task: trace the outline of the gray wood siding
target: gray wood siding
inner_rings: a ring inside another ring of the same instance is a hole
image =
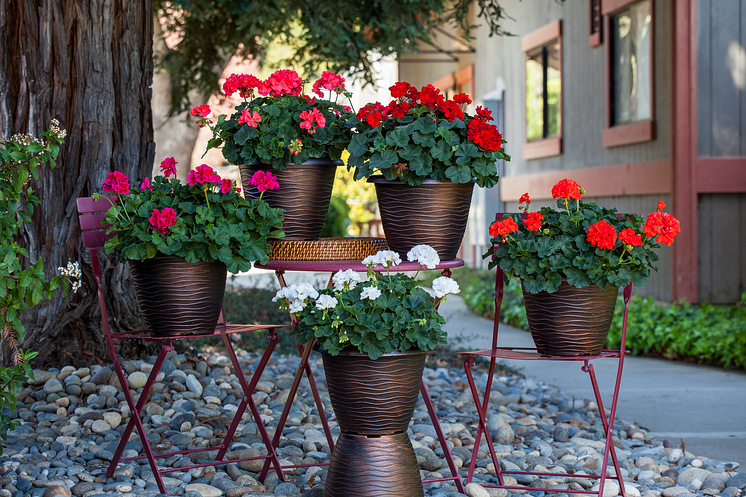
[[[697,143],[698,157],[745,156],[746,152],[746,98],[743,91],[746,86],[746,6],[746,0],[697,0],[696,25],[697,59]]]
[[[504,138],[508,141],[506,151],[513,156],[506,168],[506,177],[556,170],[564,170],[669,159],[671,144],[671,55],[672,0],[654,0],[654,58],[656,139],[650,142],[610,148],[603,147],[603,131],[606,126],[606,36],[602,45],[593,49],[588,46],[588,0],[566,0],[563,4],[551,0],[502,0],[501,4],[515,21],[506,22],[505,28],[518,36],[511,37],[489,37],[482,28],[476,33],[475,76],[475,99],[493,90],[498,76],[505,81],[506,93]],[[562,32],[562,115],[563,155],[543,159],[523,160],[522,147],[525,141],[525,104],[524,58],[520,43],[520,37],[558,19],[563,21]]]
[[[658,268],[658,272],[652,272],[651,277],[645,286],[633,289],[635,293],[644,296],[651,296],[660,301],[670,302],[672,281],[671,247],[663,246],[659,252],[660,260],[655,264]],[[662,199],[665,203],[670,204],[670,195],[656,196],[640,196],[612,197],[597,198],[585,197],[584,201],[594,202],[604,207],[611,208],[616,208],[618,212],[640,213],[644,216],[656,210],[658,201]],[[531,211],[537,211],[545,205],[556,209],[556,200],[538,200],[531,203]],[[506,209],[510,212],[518,212],[518,202],[507,202]]]
[[[741,293],[746,292],[746,193],[738,194],[709,194],[699,196],[698,217],[698,264],[699,268],[698,289],[700,301],[723,304],[739,302]]]

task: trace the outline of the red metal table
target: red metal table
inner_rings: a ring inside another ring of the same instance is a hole
[[[274,448],[278,447],[284,426],[288,416],[301,379],[304,373],[307,375],[329,444],[330,450],[334,447],[332,438],[309,363],[309,357],[316,339],[313,339],[304,345],[298,344],[301,359],[286,403],[272,442]],[[285,271],[316,272],[331,272],[328,285],[331,285],[333,275],[336,271],[351,269],[356,272],[367,272],[368,268],[359,260],[345,261],[287,261],[273,260],[264,265],[257,265],[258,268],[274,270],[279,282],[282,287],[287,287],[284,276]],[[446,439],[438,420],[436,412],[423,379],[421,382],[420,391],[435,429],[452,476],[443,478],[423,480],[423,484],[441,481],[454,481],[459,492],[464,493],[464,487],[454,462]],[[464,262],[460,259],[442,261],[433,270],[441,270],[444,276],[450,276],[452,268],[463,266]],[[407,272],[421,270],[421,265],[416,262],[402,262],[391,269],[396,272]],[[259,481],[263,481],[270,467],[270,461],[267,460],[259,477]],[[379,272],[386,271],[380,264],[374,271]],[[283,468],[304,467],[308,465],[300,466],[282,466]],[[297,319],[291,315],[294,325]],[[320,463],[325,466],[329,463]]]
[[[601,475],[583,475],[583,478],[600,480],[598,492],[588,490],[558,489],[540,488],[545,492],[595,494],[603,496],[605,481],[610,478],[618,481],[622,497],[627,497],[619,463],[612,440],[612,432],[616,411],[624,360],[626,336],[629,303],[632,293],[632,284],[627,285],[623,290],[624,302],[623,324],[620,349],[616,350],[603,350],[597,355],[565,357],[547,357],[537,353],[535,348],[497,347],[501,305],[503,296],[503,272],[498,265],[496,272],[495,311],[492,346],[489,350],[462,352],[467,358],[464,364],[470,389],[476,406],[479,419],[472,456],[466,480],[467,484],[471,482],[475,468],[481,438],[484,434],[498,480],[499,485],[481,484],[486,487],[525,491],[529,487],[505,485],[503,474],[518,474],[542,477],[554,477],[567,478],[569,474],[557,473],[501,470],[489,430],[486,417],[495,367],[496,359],[564,361],[578,361],[583,363],[581,370],[589,375],[605,434]],[[611,408],[607,418],[593,366],[590,361],[602,358],[618,358],[618,367],[613,394]],[[471,369],[475,364],[474,357],[490,358],[490,363],[485,390],[481,400],[474,381]],[[606,477],[606,469],[610,456],[615,472],[615,476]]]

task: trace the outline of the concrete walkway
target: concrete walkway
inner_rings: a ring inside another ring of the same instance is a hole
[[[746,469],[746,373],[659,359],[626,356],[618,406],[618,417],[649,430],[649,436],[664,436],[676,446],[683,440],[686,449],[696,455],[722,460],[739,462],[741,471]],[[493,322],[468,312],[460,297],[450,296],[440,309],[447,322],[446,327],[452,347],[457,349],[478,350],[491,348]],[[593,393],[588,375],[580,370],[581,362],[535,361],[503,361],[508,365],[537,380],[555,385],[567,393],[576,397],[592,399]],[[606,410],[611,407],[611,399],[618,362],[613,359],[593,361]],[[506,325],[500,325],[498,345],[525,347],[534,347],[529,333]]]

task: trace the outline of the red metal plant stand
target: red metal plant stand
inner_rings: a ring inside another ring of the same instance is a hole
[[[106,474],[107,479],[111,477],[120,462],[147,458],[160,493],[167,494],[166,488],[161,475],[176,471],[187,471],[194,468],[262,459],[272,466],[280,479],[285,480],[275,449],[263,424],[252,395],[278,340],[275,330],[282,326],[268,325],[227,325],[222,310],[214,334],[201,337],[222,337],[236,375],[241,385],[244,394],[221,446],[162,453],[154,453],[151,448],[140,415],[148,399],[157,375],[168,353],[174,349],[172,342],[194,336],[186,335],[164,337],[154,336],[148,330],[114,333],[110,332],[102,283],[101,267],[97,249],[109,238],[101,224],[105,216],[104,212],[111,206],[114,199],[102,197],[98,200],[88,197],[80,197],[77,202],[84,246],[89,249],[93,272],[97,285],[99,302],[106,343],[114,368],[131,412],[129,420]],[[136,403],[129,389],[127,381],[114,349],[114,342],[134,339],[161,342],[160,352]],[[224,460],[236,430],[247,407],[250,409],[268,453],[264,456],[234,460]],[[269,342],[250,381],[246,380],[228,335],[238,333],[259,331],[267,329]],[[156,459],[176,455],[181,455],[218,449],[216,461],[177,468],[159,469]],[[131,434],[136,427],[146,455],[128,458],[121,457]]]
[[[516,471],[501,470],[486,419],[496,359],[567,361],[583,361],[581,370],[589,375],[605,434],[605,440],[601,470],[602,475],[583,475],[583,478],[600,480],[598,493],[587,490],[555,489],[541,488],[545,492],[595,494],[602,497],[606,480],[610,478],[618,481],[622,496],[627,497],[619,463],[612,440],[612,433],[622,375],[625,349],[627,322],[629,304],[632,293],[632,283],[624,287],[624,312],[620,350],[602,350],[598,355],[567,357],[548,357],[538,354],[535,348],[497,347],[500,310],[503,297],[503,272],[498,265],[496,275],[495,308],[492,349],[460,353],[468,357],[464,364],[469,385],[477,410],[479,418],[475,441],[466,481],[471,483],[478,455],[481,438],[484,434],[495,469],[499,485],[481,484],[486,487],[501,488],[509,490],[527,490],[527,486],[517,486],[505,485],[503,474],[521,474],[542,477],[554,477],[567,478],[571,475],[560,473]],[[607,418],[593,367],[590,361],[601,358],[618,358],[618,366],[611,407]],[[476,356],[490,358],[490,363],[485,391],[481,401],[471,371]],[[609,457],[611,457],[616,476],[606,477],[606,471]],[[502,215],[498,215],[498,219],[502,219]]]
[[[277,448],[301,378],[305,370],[309,380],[329,444],[332,451],[334,446],[323,409],[308,362],[309,357],[315,343],[315,338],[304,345],[298,345],[302,357],[284,409],[271,444]],[[282,261],[276,260],[259,267],[275,271],[281,287],[287,287],[284,276],[285,271],[326,272],[334,273],[341,270],[351,269],[357,272],[367,272],[367,267],[360,262],[354,261]],[[464,487],[438,419],[435,409],[426,387],[424,380],[421,380],[420,392],[425,403],[452,476],[443,478],[422,480],[423,484],[442,481],[454,481],[459,492],[464,493]],[[464,264],[463,260],[457,259],[449,261],[443,261],[434,269],[441,270],[444,276],[450,276],[452,268],[459,267]],[[396,272],[409,271],[416,271],[420,269],[420,264],[412,262],[404,262],[396,266]],[[261,481],[265,478],[270,466],[270,461],[265,461],[259,480]],[[381,272],[383,269],[380,265],[375,271]],[[331,276],[327,285],[331,286],[332,281]],[[305,466],[282,466],[284,468]],[[292,315],[294,325],[297,319]],[[327,462],[315,465],[328,465]]]

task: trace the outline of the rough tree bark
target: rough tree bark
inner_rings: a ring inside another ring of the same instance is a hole
[[[135,181],[150,173],[154,155],[153,129],[151,107],[153,12],[152,0],[0,0],[0,135],[5,138],[20,132],[38,135],[47,128],[52,117],[58,119],[68,133],[55,169],[44,168],[32,186],[41,202],[20,241],[29,251],[31,262],[42,258],[48,276],[69,261],[80,261],[85,276],[80,293],[63,298],[61,292],[28,312],[23,320],[27,330],[22,347],[40,352],[37,365],[109,362],[101,332],[101,323],[87,251],[82,248],[75,198],[98,192],[108,172],[119,169]],[[105,255],[101,254],[112,329],[116,331],[142,326],[135,296],[130,286],[127,266],[109,262]],[[0,360],[7,362],[7,352],[3,350]]]

